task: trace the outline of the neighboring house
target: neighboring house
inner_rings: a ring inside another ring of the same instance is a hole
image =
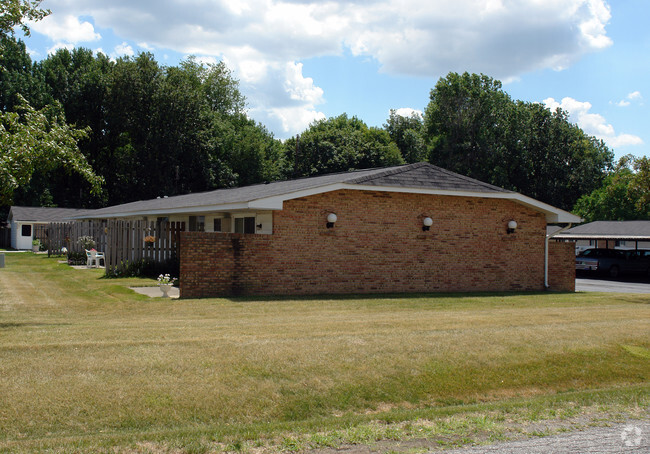
[[[588,248],[629,249],[650,249],[650,220],[636,220],[634,221],[597,221],[574,227],[558,234],[554,238],[558,240],[575,242],[577,252]]]
[[[68,222],[72,216],[77,216],[89,212],[88,210],[61,208],[31,207],[11,206],[7,220],[9,222],[11,230],[11,248],[22,250],[32,248],[32,241],[36,239],[45,240],[45,227],[51,222]]]
[[[570,291],[574,290],[574,256],[572,244],[547,243],[546,224],[564,224],[581,222],[579,217],[515,192],[509,191],[424,163],[397,167],[354,171],[272,183],[141,201],[100,209],[79,217],[83,219],[121,219],[186,222],[189,231],[181,234],[180,259],[180,288],[182,297],[200,297],[238,294],[291,294],[396,292],[542,290],[547,288]]]

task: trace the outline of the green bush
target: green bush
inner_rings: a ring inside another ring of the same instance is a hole
[[[85,265],[87,262],[87,257],[85,252],[68,252],[67,255],[67,260],[69,265]]]
[[[173,257],[162,262],[154,261],[150,259],[144,259],[136,261],[123,261],[117,267],[113,267],[107,271],[107,277],[145,277],[156,278],[161,274],[169,274],[172,276],[179,276],[180,272],[180,263],[177,257]]]

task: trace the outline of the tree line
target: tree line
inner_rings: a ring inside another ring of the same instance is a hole
[[[503,90],[500,82],[484,75],[450,73],[433,87],[424,115],[401,116],[392,110],[383,127],[371,127],[358,118],[344,115],[316,121],[296,137],[280,142],[264,126],[247,117],[245,100],[238,83],[224,62],[206,66],[189,57],[176,66],[162,66],[148,53],[113,60],[84,48],[62,49],[38,62],[32,62],[25,46],[5,24],[21,25],[15,21],[0,21],[0,143],[3,149],[0,164],[0,205],[11,204],[93,208],[139,200],[356,169],[426,161],[458,173],[519,192],[558,207],[590,217],[648,217],[649,189],[641,177],[648,168],[647,158],[613,164],[613,154],[603,142],[584,133],[561,109],[552,112],[540,104],[514,100]],[[625,192],[632,208],[614,213],[593,210],[602,205],[597,194],[609,185],[623,185],[634,179],[636,189]],[[39,146],[26,166],[23,153]]]

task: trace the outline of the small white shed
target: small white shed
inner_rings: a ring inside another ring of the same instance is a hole
[[[7,220],[10,224],[11,232],[11,248],[21,250],[31,249],[36,226],[49,224],[51,222],[64,222],[68,221],[70,217],[79,215],[88,211],[88,210],[61,208],[35,207],[31,207],[11,206]]]

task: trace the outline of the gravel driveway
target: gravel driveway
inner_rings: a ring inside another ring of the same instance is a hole
[[[458,449],[442,452],[449,454],[487,453],[492,454],[548,454],[571,453],[599,454],[638,453],[650,453],[650,421],[629,421],[626,423],[613,425],[609,427],[595,427],[586,429],[582,431],[546,437],[536,438],[511,442],[506,442],[485,446]]]

